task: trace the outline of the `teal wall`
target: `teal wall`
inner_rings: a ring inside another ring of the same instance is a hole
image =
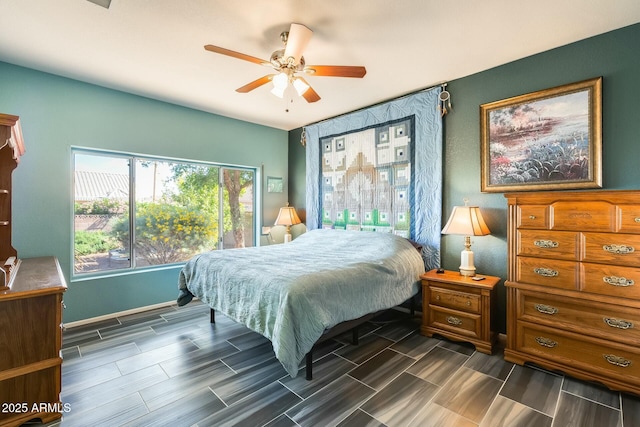
[[[64,298],[67,307],[63,321],[69,322],[174,300],[177,295],[178,268],[127,274],[107,278],[70,282],[72,243],[72,203],[71,146],[79,146],[255,167],[260,171],[264,164],[264,175],[287,177],[288,159],[288,133],[284,131],[219,116],[100,87],[0,62],[0,113],[20,116],[26,151],[13,175],[13,244],[20,258],[54,255],[58,258],[69,286]],[[265,193],[263,224],[273,224],[279,209],[288,200],[286,193]]]
[[[640,95],[640,23],[522,59],[479,73],[448,82],[448,89],[451,94],[453,109],[444,119],[444,143],[443,224],[455,205],[462,205],[464,197],[480,207],[493,235],[474,238],[472,248],[475,253],[477,272],[507,278],[507,254],[506,231],[507,205],[503,194],[480,193],[480,129],[479,106],[486,103],[603,75],[603,187],[609,189],[640,189],[640,108],[638,104]],[[445,269],[458,270],[463,242],[461,236],[442,236],[442,264]],[[502,281],[498,290],[499,332],[506,332],[506,295]],[[290,136],[290,164],[304,164],[304,151],[295,146],[295,137]],[[290,199],[295,206],[304,206],[304,192],[290,193]],[[299,167],[295,174],[290,170],[291,181],[299,182],[304,180],[304,171]]]

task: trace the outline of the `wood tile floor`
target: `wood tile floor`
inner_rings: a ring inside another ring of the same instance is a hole
[[[326,344],[315,353],[314,379],[306,382],[303,369],[297,378],[289,377],[275,358],[268,340],[219,314],[211,326],[207,307],[196,301],[183,308],[172,306],[69,329],[64,334],[62,400],[70,409],[61,420],[48,426],[274,426],[488,426],[621,427],[640,426],[640,398],[617,392],[531,367],[524,367],[505,362],[500,351],[491,356],[476,352],[471,346],[422,336],[417,331],[420,319],[396,310],[363,327],[358,347],[349,343],[350,333]]]

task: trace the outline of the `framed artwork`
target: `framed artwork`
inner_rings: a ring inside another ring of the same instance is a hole
[[[280,177],[272,177],[268,176],[267,179],[267,192],[274,193],[282,193],[283,191],[283,179]]]
[[[602,77],[557,87],[480,105],[481,151],[481,192],[491,192],[600,188],[602,184],[601,157],[602,151],[602,124],[601,97]]]

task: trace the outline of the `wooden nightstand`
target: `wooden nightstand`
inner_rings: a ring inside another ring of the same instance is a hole
[[[497,335],[491,330],[492,308],[495,304],[495,295],[494,288],[500,280],[500,277],[476,275],[485,279],[476,281],[469,277],[462,276],[459,272],[446,270],[442,273],[437,273],[435,269],[421,275],[423,296],[423,314],[422,325],[420,330],[423,335],[430,336],[437,334],[453,340],[470,342],[475,345],[476,350],[484,353],[491,354]]]

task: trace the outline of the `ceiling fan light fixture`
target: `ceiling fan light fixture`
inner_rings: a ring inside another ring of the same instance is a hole
[[[286,73],[280,72],[280,73],[273,77],[273,83],[274,89],[278,89],[283,92],[286,88],[288,85],[288,76]]]
[[[299,78],[295,78],[293,82],[293,85],[295,89],[299,96],[301,96],[311,87]]]
[[[283,98],[285,89],[279,88],[274,86],[271,90],[271,93],[280,98]]]

